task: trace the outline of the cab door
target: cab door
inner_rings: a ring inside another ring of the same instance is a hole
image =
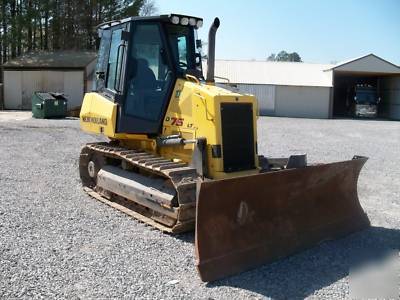
[[[102,30],[101,36],[101,40],[99,48],[99,52],[96,69],[96,74],[95,89],[103,94],[112,101],[118,101],[123,93],[124,73],[126,69],[126,52],[128,44],[129,30],[129,23],[125,23],[120,25],[115,26]]]
[[[156,134],[160,131],[163,119],[172,90],[175,78],[171,64],[167,54],[167,47],[162,24],[155,22],[132,22],[131,37],[129,43],[129,47],[126,56],[126,64],[124,92],[122,96],[119,100],[119,106],[117,127],[117,131],[121,133],[131,133]],[[114,82],[119,83],[118,67],[115,67],[116,73],[110,76],[110,82]],[[110,58],[113,51],[118,52],[111,41]]]

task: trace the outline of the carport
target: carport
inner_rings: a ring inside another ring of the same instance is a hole
[[[360,84],[376,87],[378,96],[382,99],[378,105],[378,117],[383,118],[395,119],[400,120],[400,68],[393,64],[373,54],[369,54],[364,56],[341,63],[326,71],[326,72],[333,71],[333,94],[331,106],[332,117],[349,117],[349,108],[355,98],[350,91],[355,85]]]

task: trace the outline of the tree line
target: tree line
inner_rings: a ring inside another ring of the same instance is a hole
[[[63,0],[1,0],[0,19],[0,64],[26,53],[34,51],[81,50],[95,50],[97,46],[97,37],[96,26],[104,22],[123,18],[128,16],[149,15],[156,13],[156,8],[153,0]]]
[[[296,52],[289,53],[283,50],[276,54],[273,53],[267,57],[267,61],[277,61],[296,62],[302,62],[302,60],[299,54]]]

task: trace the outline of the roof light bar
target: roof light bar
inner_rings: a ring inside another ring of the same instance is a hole
[[[177,25],[179,24],[185,26],[192,26],[196,28],[197,29],[203,26],[203,20],[198,18],[186,16],[178,15],[170,15],[169,19],[172,24]]]

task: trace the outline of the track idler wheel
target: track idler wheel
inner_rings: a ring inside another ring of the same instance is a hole
[[[105,163],[105,159],[102,155],[97,153],[89,148],[85,146],[81,151],[79,163],[79,167],[80,177],[82,181],[82,185],[93,189],[96,185],[97,181],[97,174],[102,167]]]

